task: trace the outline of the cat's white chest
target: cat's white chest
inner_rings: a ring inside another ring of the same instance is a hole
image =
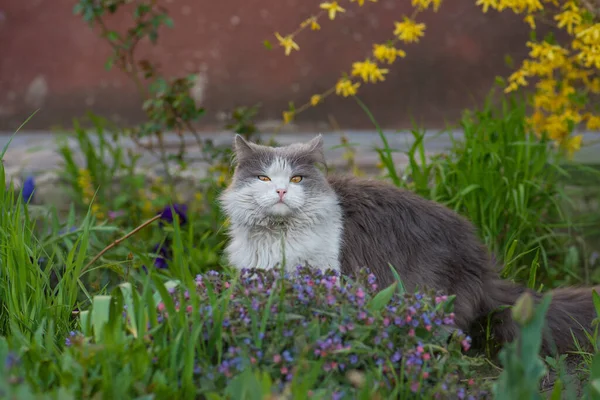
[[[281,268],[282,263],[285,263],[285,269],[291,271],[298,265],[309,266],[314,268],[340,270],[339,256],[342,231],[341,221],[335,221],[329,224],[321,224],[308,227],[304,229],[298,229],[286,231],[278,230],[252,230],[232,227],[232,239],[226,249],[226,253],[230,263],[238,269],[247,268]]]

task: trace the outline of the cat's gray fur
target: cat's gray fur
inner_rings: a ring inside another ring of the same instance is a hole
[[[418,287],[428,287],[456,295],[455,310],[457,327],[475,336],[486,323],[486,315],[504,305],[511,305],[527,289],[500,279],[486,248],[479,240],[471,223],[446,207],[381,181],[340,176],[326,176],[316,165],[325,163],[321,135],[308,142],[282,147],[267,147],[248,142],[237,134],[234,145],[234,152],[237,162],[232,183],[221,196],[222,207],[229,218],[229,231],[231,239],[225,251],[230,263],[237,268],[275,268],[282,260],[284,245],[286,265],[292,267],[299,264],[340,270],[342,274],[351,275],[361,267],[369,267],[377,277],[379,287],[383,288],[395,281],[388,264],[394,265],[407,290],[414,290]],[[581,345],[588,343],[582,327],[589,330],[595,314],[592,299],[592,287],[553,290],[553,298],[547,317],[548,334],[543,346],[543,352],[549,354],[552,347],[560,353],[574,349],[571,329]],[[517,331],[509,309],[494,313],[492,327],[494,336],[502,343],[513,340]],[[300,183],[293,183],[289,180],[296,175],[304,177]],[[288,190],[281,199],[276,189]],[[257,176],[269,176],[270,181],[261,181]],[[533,296],[539,300],[540,296],[532,291]]]

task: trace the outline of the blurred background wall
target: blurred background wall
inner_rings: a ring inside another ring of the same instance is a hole
[[[157,46],[146,44],[140,48],[139,57],[157,61],[166,75],[198,74],[198,83],[194,90],[195,99],[208,110],[197,126],[202,130],[220,130],[224,115],[236,106],[262,104],[258,122],[266,126],[279,119],[290,100],[299,105],[335,84],[342,71],[349,71],[352,63],[368,55],[374,42],[382,42],[392,36],[393,22],[412,9],[408,0],[381,0],[379,5],[368,4],[362,8],[353,7],[335,21],[323,20],[321,32],[305,31],[297,38],[301,50],[286,58],[280,46],[268,51],[263,44],[265,38],[275,44],[274,32],[289,33],[303,20],[318,11],[319,0],[163,0],[175,24],[173,29],[163,29]],[[27,125],[27,129],[48,129],[57,125],[66,125],[89,109],[122,124],[138,122],[142,117],[140,100],[134,85],[117,69],[108,71],[103,67],[110,52],[109,45],[72,10],[76,0],[3,0],[0,4],[0,130],[14,131],[37,107],[41,110]],[[386,128],[407,128],[415,121],[429,128],[443,127],[447,121],[454,122],[462,110],[480,102],[490,90],[497,75],[507,76],[510,72],[504,61],[507,54],[517,62],[529,51],[524,45],[529,31],[525,23],[510,13],[482,13],[471,0],[445,1],[438,13],[426,12],[419,17],[428,26],[421,43],[405,47],[408,56],[392,65],[387,84],[363,85],[360,96],[374,112],[378,122]],[[328,130],[334,120],[344,129],[372,128],[371,124],[353,100],[333,97],[318,107],[301,114],[296,121],[296,128]],[[111,27],[121,30],[131,26],[131,16],[122,12],[108,19]]]

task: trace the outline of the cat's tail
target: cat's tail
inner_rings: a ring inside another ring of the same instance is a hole
[[[593,301],[593,289],[600,293],[600,286],[593,287],[574,287],[551,290],[552,299],[546,315],[546,321],[543,341],[541,351],[543,355],[563,354],[567,352],[579,351],[576,343],[584,350],[590,350],[591,343],[587,335],[593,335],[594,329],[592,322],[597,316]],[[490,318],[481,318],[477,323],[494,337],[496,343],[501,344],[513,341],[518,336],[518,328],[511,315],[511,309],[501,306],[514,305],[517,299],[525,292],[530,292],[537,304],[544,295],[507,281],[496,279],[485,290],[485,308],[493,311]],[[484,320],[490,322],[488,325]]]

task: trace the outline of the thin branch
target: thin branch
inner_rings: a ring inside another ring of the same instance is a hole
[[[122,242],[128,238],[132,236],[157,220],[161,218],[161,214],[159,214],[154,217],[146,221],[122,237],[117,239],[106,247],[101,251],[83,268],[81,272],[82,274],[90,267],[101,257],[107,252],[113,248],[117,246]]]

